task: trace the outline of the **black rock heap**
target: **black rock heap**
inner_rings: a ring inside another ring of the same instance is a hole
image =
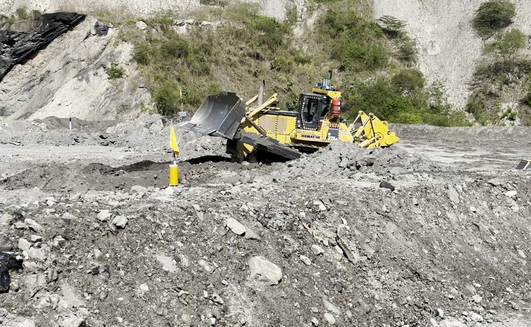
[[[0,29],[0,83],[6,74],[17,64],[22,64],[40,50],[44,48],[55,39],[77,25],[84,20],[85,15],[74,13],[53,13],[51,14],[45,14],[40,18],[42,21],[34,31],[25,32],[21,32],[8,29]]]

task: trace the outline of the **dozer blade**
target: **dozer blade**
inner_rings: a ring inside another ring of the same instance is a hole
[[[198,109],[190,121],[182,124],[181,127],[188,130],[207,135],[223,137],[232,140],[240,127],[241,120],[245,115],[245,104],[235,93],[227,92],[223,92],[212,95],[209,95]]]
[[[517,166],[516,169],[521,170],[525,170],[529,168],[530,168],[531,164],[531,159],[529,160],[521,160]]]
[[[271,137],[245,132],[242,131],[239,141],[253,146],[257,149],[285,158],[287,160],[291,160],[299,158],[301,155],[301,153],[284,145],[277,140]]]

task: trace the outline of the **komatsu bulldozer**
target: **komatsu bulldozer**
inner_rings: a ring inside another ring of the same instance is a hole
[[[330,71],[330,78],[325,78],[307,93],[300,94],[296,111],[281,110],[278,106],[278,94],[273,94],[267,101],[262,101],[263,88],[261,87],[259,94],[245,103],[235,93],[223,92],[208,96],[189,122],[185,122],[180,126],[186,129],[207,135],[223,137],[227,139],[227,151],[240,161],[246,158],[251,158],[259,155],[276,156],[280,159],[289,160],[299,158],[302,152],[312,152],[333,142],[352,142],[364,148],[385,147],[400,141],[394,132],[389,131],[387,122],[379,120],[375,115],[360,111],[354,121],[348,125],[341,116],[341,94],[331,83],[332,75]]]

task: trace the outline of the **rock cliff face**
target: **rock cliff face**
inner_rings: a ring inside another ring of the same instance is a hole
[[[39,29],[35,31],[25,32],[20,32],[8,29],[4,30],[0,30],[0,82],[7,73],[17,64],[22,64],[32,56],[45,47],[58,37],[66,32],[73,27],[80,23],[86,16],[75,13],[56,13],[54,14],[44,14],[42,17],[42,22]]]
[[[0,115],[12,119],[30,119],[43,118],[48,116],[67,117],[71,115],[77,118],[92,120],[126,118],[136,115],[140,109],[149,107],[151,99],[149,93],[142,83],[142,77],[130,59],[132,46],[126,43],[116,42],[117,30],[103,26],[93,17],[87,17],[66,35],[60,36],[43,49],[32,55],[22,65],[16,64],[0,84]],[[109,75],[109,69],[114,65],[123,71],[121,77]],[[14,50],[15,54],[21,50]]]
[[[106,35],[98,35],[95,18],[88,18],[64,37],[60,37],[47,46],[33,40],[29,34],[5,32],[0,41],[3,45],[0,54],[0,78],[13,68],[8,77],[0,83],[0,116],[9,116],[13,118],[39,118],[51,114],[66,118],[71,112],[83,119],[123,118],[125,112],[135,116],[141,108],[150,108],[150,94],[143,86],[142,78],[130,60],[131,45],[115,41],[118,32],[111,28]],[[378,18],[384,15],[391,15],[405,22],[408,33],[416,40],[419,52],[418,68],[422,71],[429,83],[440,82],[449,101],[457,108],[463,109],[472,90],[470,86],[477,62],[481,59],[484,41],[476,35],[470,23],[477,9],[483,0],[456,0],[449,3],[432,0],[373,0],[373,17]],[[215,0],[168,0],[128,1],[126,6],[119,0],[64,1],[56,0],[6,0],[0,2],[0,14],[9,15],[19,8],[49,12],[61,10],[70,10],[82,13],[109,10],[141,16],[164,10],[190,11],[203,7],[222,3]],[[298,9],[299,17],[308,23],[300,25],[296,32],[298,36],[306,32],[315,16],[305,17],[307,0],[248,0],[260,5],[263,14],[281,19],[285,17],[287,8],[294,6]],[[525,19],[531,15],[531,2],[522,0],[514,0],[517,14],[511,28],[517,28],[527,35],[531,34],[531,27]],[[113,63],[121,65],[125,70],[124,78],[110,79],[105,70]],[[10,47],[25,38],[30,49],[47,47],[36,54],[21,49],[15,54]],[[72,24],[79,23],[79,18],[73,18]],[[504,107],[510,107],[511,103],[500,103]],[[21,60],[15,63],[13,55]]]
[[[406,29],[412,38],[416,40],[419,52],[419,60],[418,67],[426,77],[429,82],[439,82],[444,86],[449,101],[457,107],[464,107],[471,92],[469,87],[476,64],[482,54],[484,42],[475,32],[472,27],[471,22],[477,9],[484,0],[459,0],[449,1],[427,0],[422,1],[414,0],[374,0],[373,5],[373,14],[375,19],[385,15],[391,15],[407,23]],[[531,13],[531,2],[524,0],[514,0],[516,15],[514,22],[509,28],[517,28],[525,34],[531,34],[531,27],[527,19]]]

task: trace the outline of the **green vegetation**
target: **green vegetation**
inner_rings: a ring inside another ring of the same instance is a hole
[[[404,30],[405,26],[405,23],[399,20],[394,17],[385,15],[375,21],[385,34],[395,42],[395,49],[396,47],[395,56],[396,58],[406,63],[411,63],[416,61],[417,57],[417,51],[415,47],[415,43],[407,34]]]
[[[307,91],[328,74],[328,68],[335,71],[333,81],[342,93],[344,100],[343,105],[346,115],[352,118],[360,110],[375,113],[382,119],[394,122],[419,123],[442,125],[466,125],[463,115],[454,114],[447,103],[439,86],[427,86],[420,71],[405,68],[416,61],[416,43],[403,32],[406,24],[388,15],[375,21],[370,18],[370,8],[365,1],[357,0],[316,1],[313,5],[324,10],[311,32],[295,37],[291,27],[296,21],[296,8],[287,8],[292,10],[284,22],[259,15],[256,5],[244,4],[209,8],[197,14],[203,20],[225,22],[216,26],[194,26],[183,33],[187,25],[177,12],[163,12],[145,21],[148,26],[146,30],[139,30],[132,19],[124,17],[122,21],[112,23],[120,26],[120,39],[134,43],[133,58],[145,76],[158,110],[162,115],[171,115],[181,111],[193,112],[209,94],[222,90],[235,92],[245,100],[256,94],[261,83],[265,80],[267,94],[278,93],[281,108],[295,110],[299,93]]]
[[[362,17],[355,11],[338,8],[339,9],[329,9],[319,22],[318,29],[323,36],[322,41],[327,48],[330,49],[330,59],[339,62],[339,70],[344,71],[357,72],[368,71],[373,72],[384,68],[388,65],[390,54],[386,47],[382,29],[374,22],[366,19]]]
[[[481,125],[499,124],[503,121],[513,121],[520,117],[523,121],[531,121],[528,110],[521,110],[521,114],[511,109],[503,110],[500,105],[503,93],[522,83],[529,83],[529,74],[531,74],[531,61],[518,57],[518,50],[526,48],[527,36],[517,29],[512,29],[505,32],[498,29],[509,25],[514,14],[514,5],[498,1],[483,4],[478,11],[478,14],[482,9],[484,17],[488,14],[499,19],[490,25],[498,28],[489,30],[484,36],[496,34],[494,40],[486,44],[484,48],[484,54],[493,56],[484,58],[476,68],[474,76],[477,85],[469,99],[465,110],[472,115]],[[530,106],[523,99],[522,106]],[[490,4],[487,9],[483,8],[485,4]]]
[[[32,22],[38,21],[42,18],[42,13],[37,10],[33,10],[29,13],[25,7],[17,8],[14,14],[10,16],[0,15],[0,28],[6,26],[19,22],[29,21]]]
[[[453,112],[442,95],[441,86],[432,86],[425,89],[425,79],[419,71],[406,69],[400,71],[392,77],[378,77],[368,82],[362,82],[354,79],[350,84],[350,89],[346,93],[345,104],[348,105],[349,118],[353,118],[359,110],[375,113],[380,119],[403,123],[419,123],[443,126],[468,126],[464,113]]]
[[[488,61],[481,62],[476,69],[475,75],[478,85],[469,99],[465,111],[471,113],[478,122],[483,125],[499,124],[501,120],[508,118],[513,121],[517,116],[525,121],[531,121],[531,117],[529,117],[529,110],[523,110],[519,116],[514,112],[509,115],[505,114],[500,107],[501,94],[505,90],[513,89],[513,86],[520,84],[530,84],[531,61],[524,59],[515,58],[492,62]],[[531,106],[524,98],[522,105],[529,107]]]
[[[517,29],[513,29],[505,33],[501,33],[497,35],[495,41],[485,46],[485,52],[492,52],[502,57],[503,60],[507,60],[515,55],[518,50],[525,48],[527,36],[523,33]]]
[[[119,79],[124,77],[125,73],[125,72],[124,68],[118,66],[118,64],[114,63],[113,62],[110,66],[105,68],[105,70],[109,78],[109,79],[114,80]]]
[[[519,50],[526,48],[528,39],[526,35],[517,29],[503,30],[510,25],[515,14],[515,5],[507,1],[491,0],[480,5],[472,22],[479,36],[489,39],[484,47],[484,56],[481,62],[477,65],[474,77],[475,88],[468,100],[465,110],[473,116],[477,122],[483,125],[511,124],[518,119],[524,124],[531,124],[531,114],[530,110],[531,104],[527,100],[529,96],[522,93],[521,86],[530,85],[531,61],[519,55]],[[502,103],[507,102],[507,98],[516,98],[522,99],[515,109],[503,108]]]
[[[485,38],[489,38],[499,30],[508,26],[512,23],[512,20],[515,15],[515,5],[507,1],[499,0],[491,0],[481,4],[476,12],[472,22],[475,29],[479,36]]]

